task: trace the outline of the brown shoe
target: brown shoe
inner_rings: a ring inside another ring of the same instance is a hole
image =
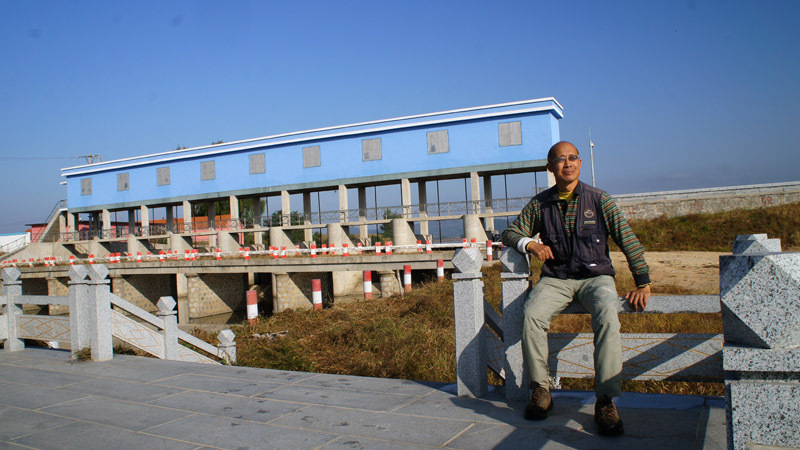
[[[611,398],[607,396],[602,396],[597,399],[595,407],[595,421],[598,427],[599,434],[607,436],[617,436],[624,433],[623,423],[619,417],[617,410]]]
[[[549,412],[553,406],[552,398],[548,390],[540,386],[536,385],[533,391],[530,402],[526,405],[524,413],[525,419],[532,420],[542,420],[547,418]]]

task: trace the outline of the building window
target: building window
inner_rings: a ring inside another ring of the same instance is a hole
[[[521,122],[519,121],[512,122],[498,123],[498,130],[499,144],[501,147],[508,146],[522,145],[521,130]]]
[[[215,161],[207,161],[205,162],[201,162],[201,181],[210,180],[215,180]]]
[[[90,178],[84,178],[86,179],[81,179],[81,195],[91,195],[92,193],[92,179]]]
[[[376,138],[372,139],[362,139],[362,161],[382,160],[382,147],[380,138]]]
[[[157,168],[157,185],[160,186],[166,185],[170,185],[171,181],[170,180],[170,167],[165,167]]]
[[[258,154],[253,154],[249,156],[249,174],[256,174],[265,173],[265,153],[260,153]]]
[[[320,146],[313,146],[309,147],[305,147],[302,149],[303,153],[303,166],[304,168],[321,166]]]
[[[427,134],[428,154],[449,153],[449,139],[447,130],[442,130],[438,131],[428,132]]]
[[[117,190],[120,191],[125,191],[129,190],[129,173],[121,173],[117,175]]]

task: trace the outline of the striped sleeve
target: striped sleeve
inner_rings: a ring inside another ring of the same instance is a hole
[[[501,237],[504,245],[515,248],[522,253],[526,253],[525,247],[540,230],[541,226],[541,211],[539,201],[534,197],[523,209],[515,221],[507,228],[503,232]]]
[[[616,203],[610,195],[603,192],[601,199],[601,204],[603,217],[610,235],[614,241],[620,248],[627,259],[630,270],[633,275],[636,286],[641,287],[650,283],[649,272],[649,267],[644,257],[645,249],[636,236],[625,218],[620,211]]]

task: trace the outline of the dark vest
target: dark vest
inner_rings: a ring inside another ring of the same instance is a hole
[[[562,279],[583,279],[603,275],[616,275],[609,256],[608,231],[602,215],[601,198],[603,191],[579,182],[574,192],[578,198],[575,231],[571,238],[567,237],[566,227],[559,206],[558,191],[556,185],[536,196],[541,206],[542,222],[540,237],[543,243],[551,248],[555,258],[545,262],[542,268],[542,275]]]

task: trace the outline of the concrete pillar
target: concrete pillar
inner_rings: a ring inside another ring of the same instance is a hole
[[[176,273],[176,290],[178,318],[178,324],[189,324],[189,300],[188,277],[191,276],[197,277],[197,273]]]
[[[426,181],[419,181],[418,184],[419,209],[420,211],[419,215],[421,219],[422,218],[427,217],[427,198]],[[429,233],[428,220],[420,220],[420,233],[423,235],[428,235]]]
[[[351,251],[354,247],[353,243],[352,243],[344,229],[340,224],[335,223],[331,223],[326,225],[327,229],[328,239],[328,246],[334,245],[338,249],[336,254],[340,254],[344,243],[347,243]]]
[[[112,227],[110,215],[110,211],[105,209],[104,208],[101,212],[101,218],[102,230],[106,231],[110,231]]]
[[[140,251],[145,256],[147,252],[147,248],[139,241],[135,235],[129,234],[127,237],[127,253],[135,255]]]
[[[177,251],[180,256],[183,256],[185,250],[192,250],[191,238],[186,238],[179,234],[169,234],[169,241],[170,251]]]
[[[401,290],[399,282],[395,276],[394,272],[390,270],[383,270],[379,272],[380,284],[381,298],[387,298],[397,294],[401,294]]]
[[[392,219],[392,238],[394,245],[398,246],[411,245],[416,245],[416,237],[412,228],[407,220],[402,218]],[[414,250],[402,250],[403,253],[412,252],[416,252],[415,248]]]
[[[67,231],[66,228],[66,218],[65,213],[58,213],[58,226],[59,240],[63,240],[62,239],[61,233],[65,233]]]
[[[207,224],[208,228],[212,230],[216,228],[216,202],[212,201],[207,202]]]
[[[183,226],[181,230],[178,230],[179,233],[184,233],[193,231],[193,225],[192,227],[193,222],[192,207],[190,201],[182,201],[183,217]]]
[[[487,174],[483,176],[484,192],[484,209],[487,214],[493,213],[492,202],[492,193],[491,176]],[[493,217],[485,217],[484,220],[486,230],[495,230]]]
[[[309,226],[312,222],[311,219],[312,215],[311,198],[311,192],[304,192],[303,197],[304,224]],[[304,230],[304,241],[307,242],[313,240],[313,230],[309,228]]]
[[[239,201],[237,196],[231,195],[229,198],[230,220],[231,218],[232,225],[238,221],[240,217],[239,208]]]
[[[468,241],[474,238],[479,242],[485,242],[487,239],[487,234],[483,227],[478,214],[468,214],[463,216],[464,234]]]
[[[68,212],[67,213],[67,231],[73,233],[77,232],[78,230],[78,221],[76,217],[76,214]]]
[[[471,172],[470,175],[471,197],[470,209],[469,209],[472,214],[480,214],[480,190],[479,177],[477,172]]]
[[[455,309],[455,333],[457,368],[457,396],[476,397],[482,397],[488,390],[486,345],[482,333],[485,321],[484,316],[484,287],[480,270],[483,259],[479,249],[475,248],[457,249],[452,260],[457,273],[451,275],[455,282],[453,286]]]
[[[401,202],[403,207],[402,210],[402,216],[405,218],[409,218],[412,216],[411,209],[412,200],[411,199],[411,195],[410,182],[406,177],[401,180]]]
[[[166,208],[166,230],[170,232],[174,232],[175,231],[174,226],[174,215],[173,206],[169,204]]]
[[[261,229],[261,219],[263,212],[261,208],[261,197],[254,197],[252,209],[253,209],[253,219],[254,221],[253,228],[257,229]],[[254,244],[259,245],[259,246],[263,245],[263,232],[257,230],[254,234]]]
[[[271,246],[276,246],[280,247],[285,246],[288,248],[294,248],[294,244],[289,236],[281,227],[276,227],[274,226],[269,228],[269,242]]]
[[[291,207],[290,194],[286,191],[281,191],[281,208],[282,212],[281,225],[284,226],[290,226],[290,221]]]
[[[524,306],[530,286],[529,275],[529,267],[526,257],[510,247],[505,247],[502,251],[500,258],[503,269],[501,274],[502,284],[502,318],[503,339],[505,350],[504,370],[505,374],[505,392],[507,400],[528,400],[528,378],[524,371],[522,347],[522,321],[518,319],[524,315]]]
[[[145,205],[140,205],[140,219],[142,230],[141,236],[145,236],[149,235],[150,219],[149,214],[150,216],[149,208]]]
[[[136,235],[137,233],[136,214],[136,210],[134,209],[130,209],[126,212],[128,212],[128,231],[129,235]]]
[[[236,253],[240,247],[239,243],[232,233],[226,231],[218,230],[216,236],[215,235],[216,243],[215,247],[220,248],[224,252],[231,252]]]
[[[339,185],[338,187],[339,213],[339,222],[341,223],[348,222],[348,214],[347,212],[349,208],[348,204],[347,187],[344,185]]]
[[[367,218],[366,191],[366,187],[362,186],[358,188],[358,194],[359,222],[366,222]],[[368,225],[359,225],[359,238],[365,241],[368,237]]]

